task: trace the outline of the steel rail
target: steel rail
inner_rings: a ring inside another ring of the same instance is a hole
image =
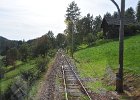
[[[64,83],[64,87],[65,95],[65,99],[68,100],[68,96],[66,83],[65,72],[62,64],[62,70]]]
[[[90,100],[92,100],[89,94],[86,89],[82,83],[80,79],[77,75],[72,67],[72,65],[68,62],[67,58],[63,55],[64,58],[68,64],[74,74],[79,82],[81,86],[85,92],[87,96],[89,99]]]

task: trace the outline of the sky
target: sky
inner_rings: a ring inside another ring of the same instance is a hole
[[[33,39],[39,37],[40,37],[46,33],[50,30],[53,31],[53,32],[55,36],[59,33],[63,33],[63,32],[66,27],[65,23],[64,23],[66,11],[68,6],[73,0],[0,0],[0,36],[6,37],[7,38],[11,40],[26,40]],[[113,13],[114,11],[118,11],[117,10],[113,3],[109,0],[75,0],[75,1],[80,9],[81,15],[82,16],[86,16],[87,12],[88,13],[92,14],[94,18],[98,15],[100,14],[102,16],[107,12]],[[136,10],[136,6],[139,0],[126,0],[126,10],[128,7],[132,7]],[[120,5],[121,0],[114,0]]]

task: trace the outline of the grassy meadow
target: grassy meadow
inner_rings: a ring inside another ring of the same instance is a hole
[[[100,88],[104,88],[108,90],[114,90],[115,88],[115,86],[108,86],[105,84],[104,84],[102,80],[105,78],[106,70],[108,68],[112,69],[112,70],[114,74],[117,72],[118,68],[118,62],[119,42],[117,41],[113,41],[111,40],[110,42],[102,43],[99,42],[92,47],[88,47],[85,45],[84,45],[81,47],[82,49],[76,52],[75,52],[74,56],[77,66],[78,72],[79,72],[81,77],[84,78],[96,78],[98,79],[94,82],[87,82],[87,86],[93,90],[93,91],[98,92],[99,89],[100,91]],[[138,35],[134,36],[125,38],[124,43],[124,74],[126,75],[131,74],[135,76],[139,76],[140,74],[140,35]]]
[[[22,61],[17,61],[16,64],[17,67],[15,69],[8,72],[4,74],[4,78],[0,80],[0,86],[1,90],[0,88],[0,93],[2,93],[6,91],[10,85],[14,80],[15,77],[21,74],[21,72],[30,70],[31,69],[35,68],[36,65],[35,60],[31,60],[26,63],[20,62]],[[4,70],[7,70],[11,68],[9,67],[13,67],[13,66],[9,66]]]

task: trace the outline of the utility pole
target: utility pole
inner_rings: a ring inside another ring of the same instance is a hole
[[[120,17],[120,22],[119,37],[119,70],[116,76],[116,91],[119,93],[123,93],[123,61],[124,47],[124,20],[125,6],[125,0],[121,0],[121,10],[120,10],[118,5],[117,4],[114,0],[111,0],[115,5],[117,7]]]

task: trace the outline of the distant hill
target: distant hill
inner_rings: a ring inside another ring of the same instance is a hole
[[[22,41],[8,40],[7,38],[0,36],[0,53],[1,55],[5,55],[7,50],[10,48],[17,47],[22,44]]]
[[[10,40],[4,37],[0,36],[0,55],[5,55],[8,49],[13,48],[14,47],[19,48],[19,46],[23,44],[23,41]],[[43,36],[33,39],[27,41],[26,43],[30,44],[28,45],[33,45],[37,43],[39,40],[43,40],[46,35],[43,35]]]
[[[0,41],[5,41],[9,39],[3,38],[5,37],[0,36]]]
[[[6,44],[9,43],[9,40],[1,36],[0,37],[0,53],[4,51],[6,48]]]

